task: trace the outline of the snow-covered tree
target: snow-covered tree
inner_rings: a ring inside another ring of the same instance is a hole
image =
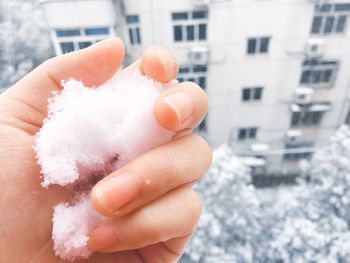
[[[284,209],[284,207],[280,207],[284,212],[286,216],[281,218],[276,224],[273,237],[270,242],[267,258],[269,262],[304,262],[308,263],[315,262],[350,262],[350,245],[349,241],[350,231],[349,225],[350,219],[350,129],[345,126],[340,128],[332,138],[329,146],[315,153],[313,158],[305,172],[305,179],[298,188],[297,202],[295,206]]]
[[[278,189],[256,189],[252,186],[249,171],[227,146],[222,147],[215,151],[213,163],[207,175],[199,184],[197,188],[202,195],[204,210],[197,232],[186,252],[183,262],[222,262],[295,263],[341,263],[350,262],[350,129],[344,126],[333,136],[329,146],[316,152],[311,162],[304,166],[305,172],[298,185],[291,187],[282,187]]]
[[[0,50],[0,90],[10,86],[36,66],[49,57],[53,55],[53,50],[51,45],[49,33],[46,27],[41,9],[38,0],[0,0],[0,39],[1,43]]]
[[[207,263],[216,262],[253,262],[253,242],[260,231],[259,224],[257,221],[259,210],[259,202],[254,192],[254,188],[251,184],[250,170],[238,158],[234,156],[230,148],[226,146],[222,146],[213,153],[213,163],[207,175],[198,185],[197,189],[201,194],[204,208],[197,231],[187,251],[187,256],[191,261]]]

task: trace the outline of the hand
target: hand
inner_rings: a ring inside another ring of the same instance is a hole
[[[90,245],[94,250],[111,253],[96,253],[91,259],[80,262],[102,263],[113,262],[172,262],[179,258],[187,242],[195,230],[201,207],[200,200],[191,187],[201,176],[210,164],[211,154],[210,149],[204,140],[189,133],[202,121],[207,109],[207,98],[199,87],[193,83],[185,82],[165,91],[159,97],[155,106],[155,113],[160,125],[177,132],[178,138],[143,155],[107,177],[96,185],[92,193],[92,201],[97,210],[109,217],[91,233]],[[120,66],[124,56],[124,45],[119,39],[113,38],[98,43],[86,49],[71,53],[48,60],[30,73],[0,96],[0,262],[27,262],[36,263],[65,262],[54,255],[51,238],[52,222],[52,207],[56,204],[70,199],[72,192],[59,186],[50,186],[48,190],[41,187],[40,168],[37,163],[32,148],[35,135],[40,128],[47,113],[47,100],[53,91],[61,90],[60,80],[72,77],[83,80],[86,86],[98,86],[111,77]],[[153,47],[146,50],[143,56],[131,67],[139,67],[142,73],[161,82],[167,82],[177,76],[178,64],[166,49],[159,47]]]

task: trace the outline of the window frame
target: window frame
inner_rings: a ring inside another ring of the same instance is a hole
[[[269,53],[269,52],[271,37],[267,36],[263,36],[261,37],[248,37],[247,39],[246,54],[250,56],[255,55],[265,55]],[[263,44],[264,41],[264,46]]]
[[[141,25],[140,20],[140,16],[135,14],[128,14],[130,15],[126,15],[126,19],[127,31],[128,39],[131,46],[138,46],[142,45],[141,27],[139,26]]]
[[[200,42],[204,42],[208,40],[208,18],[209,14],[208,10],[192,10],[194,11],[189,11],[175,12],[171,13],[173,38],[173,43],[185,43]],[[195,13],[196,14],[203,14],[200,16],[196,17]]]
[[[237,129],[237,140],[240,141],[256,140],[257,139],[258,127],[254,126],[256,127],[242,127]]]
[[[241,101],[244,102],[255,102],[262,101],[264,87],[262,86],[253,86],[251,87],[243,87],[241,93]]]
[[[310,30],[310,35],[321,36],[338,35],[342,35],[346,33],[349,18],[350,10],[350,3],[335,3],[333,4],[326,4],[320,5],[316,4],[315,7]],[[346,6],[347,8],[342,10],[338,10],[340,6]],[[339,30],[339,26],[341,29],[343,30]]]
[[[114,35],[114,31],[113,31],[112,27],[106,26],[100,26],[96,27],[76,28],[56,28],[52,29],[52,34],[54,34],[58,46],[61,54],[67,53],[62,48],[61,44],[66,43],[73,43],[74,49],[73,51],[88,47],[87,42],[91,45],[104,39]],[[109,34],[103,34],[100,32],[96,34],[87,34],[87,30],[100,30],[103,29],[103,32]],[[64,31],[74,31],[75,33],[74,35],[70,34],[65,34]],[[85,45],[82,44],[85,43]]]
[[[180,65],[179,70],[178,78],[177,78],[180,82],[187,81],[195,82],[198,85],[204,90],[208,89],[207,88],[207,78],[208,66],[206,65]]]
[[[305,85],[315,87],[325,86],[330,87],[334,85],[336,81],[338,72],[340,67],[340,62],[335,60],[307,59],[303,61],[299,83],[301,85]]]
[[[294,128],[295,127],[311,127],[321,125],[323,117],[325,112],[323,111],[310,111],[304,110],[306,111],[292,111],[290,126]]]

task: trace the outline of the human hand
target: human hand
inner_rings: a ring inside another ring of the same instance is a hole
[[[192,186],[206,170],[210,163],[211,152],[204,140],[189,134],[202,120],[207,110],[207,100],[203,91],[193,83],[185,82],[165,91],[159,97],[155,106],[156,117],[162,126],[177,132],[178,138],[143,155],[108,176],[94,187],[91,198],[96,210],[109,217],[91,233],[90,247],[96,250],[109,253],[97,253],[89,259],[81,262],[103,263],[112,262],[173,262],[180,256],[185,246],[195,229],[200,213],[200,201]],[[124,47],[120,39],[114,38],[96,44],[89,48],[51,59],[45,62],[0,96],[0,262],[37,262],[43,263],[58,262],[58,258],[54,255],[51,237],[52,221],[52,207],[59,202],[71,199],[72,192],[59,186],[50,186],[47,190],[41,187],[40,170],[32,147],[35,135],[47,114],[47,100],[53,91],[61,90],[60,81],[71,77],[82,80],[86,86],[98,86],[110,78],[121,65],[124,55]],[[167,82],[176,77],[178,66],[175,60],[165,48],[153,47],[145,51],[144,56],[130,66],[139,68],[143,74],[162,82]]]

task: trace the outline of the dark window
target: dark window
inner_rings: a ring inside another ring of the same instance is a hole
[[[332,16],[328,16],[330,17],[327,17],[325,25],[324,32],[326,34],[328,34],[332,32],[334,21],[334,17]]]
[[[257,129],[256,127],[253,127],[249,128],[240,128],[238,131],[238,140],[255,139],[257,135]]]
[[[71,52],[75,50],[74,45],[74,43],[72,42],[61,42],[60,45],[62,52],[63,53],[67,53]]]
[[[140,30],[139,27],[131,27],[128,29],[129,35],[129,37],[131,45],[136,45],[141,44]]]
[[[312,145],[314,144],[306,142],[304,143],[289,143],[285,144],[285,148],[286,152],[284,154],[283,159],[288,161],[292,161],[304,159],[308,159],[312,156],[312,152],[310,148],[314,146]]]
[[[262,88],[255,88],[254,100],[260,100],[262,96]]]
[[[312,33],[320,33],[322,20],[322,17],[318,16],[315,16],[313,19],[312,27],[311,32]]]
[[[177,42],[182,41],[182,26],[180,25],[175,25],[174,28],[174,40]]]
[[[204,19],[208,17],[208,12],[206,11],[194,11],[192,14],[192,18],[195,19]]]
[[[317,60],[319,61],[311,60],[305,60],[303,63],[303,69],[301,74],[300,83],[303,84],[332,84],[335,80],[335,75],[337,71],[338,67],[338,63],[335,61],[323,61]]]
[[[206,77],[202,76],[204,77],[199,77],[198,80],[198,85],[204,90],[206,90]]]
[[[248,40],[247,53],[250,54],[254,54],[256,49],[256,42],[257,42],[255,38],[251,38],[249,39]]]
[[[207,24],[199,24],[199,40],[206,40],[207,38]]]
[[[344,4],[333,4],[315,5],[315,12],[311,28],[311,34],[328,35],[328,34],[343,33],[345,29],[347,21],[347,16],[350,11],[350,3]]]
[[[175,20],[184,20],[188,19],[188,13],[186,12],[179,12],[175,13],[172,13],[172,19]]]
[[[296,126],[305,126],[318,125],[321,121],[323,114],[323,112],[317,111],[304,111],[302,112],[293,112],[292,115],[291,122],[291,126],[295,127]]]
[[[244,88],[246,89],[243,89],[242,94],[242,100],[245,101],[249,101],[250,99],[250,91],[252,91],[248,88]]]
[[[133,29],[131,28],[129,28],[128,32],[129,30],[129,37],[131,45],[134,45],[136,43],[134,42]]]
[[[130,24],[139,23],[139,16],[137,15],[127,15],[126,18],[127,23]]]
[[[204,131],[204,133],[207,129],[207,121],[205,117],[200,124],[198,128],[199,131]]]
[[[79,49],[81,49],[89,47],[89,46],[93,43],[89,41],[86,41],[82,42],[78,42]]]
[[[93,28],[85,29],[85,34],[88,35],[109,35],[109,28],[103,27],[101,28]]]
[[[248,38],[247,48],[247,52],[248,54],[263,53],[267,53],[268,51],[270,37],[262,37],[260,38]]]
[[[260,39],[260,53],[267,53],[268,51],[269,39],[268,37],[264,37]]]
[[[241,140],[247,139],[246,138],[246,129],[239,129],[238,135],[238,139]]]
[[[194,25],[188,25],[187,27],[186,25],[187,37],[187,41],[193,41],[194,39]]]
[[[206,72],[207,71],[207,67],[205,66],[196,65],[194,66],[193,67],[193,72]]]
[[[328,4],[324,4],[322,5],[317,5],[315,6],[315,10],[318,12],[327,12],[331,11],[332,5]]]
[[[261,87],[254,87],[250,88],[244,88],[242,91],[242,101],[252,101],[261,100],[262,96],[262,92],[263,88]]]
[[[184,78],[180,77],[179,77],[176,79],[180,82],[183,82],[184,80]]]
[[[66,30],[56,30],[56,33],[57,37],[65,37],[76,36],[80,36],[80,30],[78,29],[68,29]]]
[[[138,26],[136,29],[136,35],[137,43],[140,44],[141,44],[140,29]]]
[[[350,10],[350,5],[349,3],[346,3],[342,4],[335,4],[335,9],[336,13],[338,11],[344,11],[349,12]]]
[[[338,19],[335,31],[339,33],[345,32],[344,31],[347,18],[347,16],[339,16]]]
[[[181,66],[179,69],[179,73],[188,73],[189,71],[189,67],[185,67]]]

